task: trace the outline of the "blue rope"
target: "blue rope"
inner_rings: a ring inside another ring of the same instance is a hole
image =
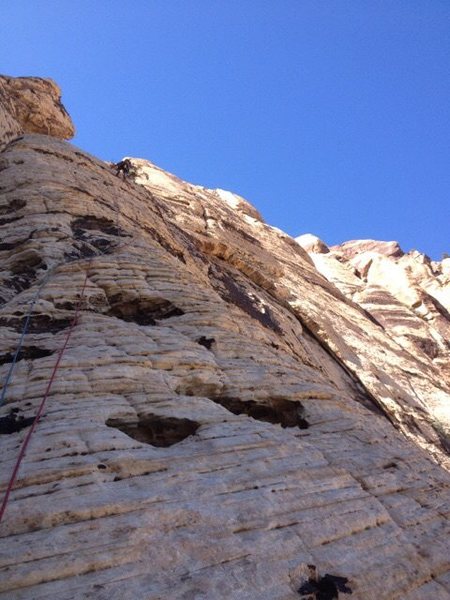
[[[13,374],[13,372],[27,332],[34,307],[39,297],[42,290],[48,281],[48,280],[53,270],[52,268],[46,275],[38,289],[30,304],[28,312],[21,335],[18,346],[13,357],[13,359],[5,379],[4,385],[3,385],[0,397],[0,407],[2,406],[5,400],[7,389]]]
[[[30,305],[28,313],[22,331],[18,346],[15,353],[3,386],[0,397],[0,407],[2,406],[5,400],[6,392],[12,376],[18,357],[23,345],[24,339],[28,329],[34,306],[38,299],[42,290],[48,281],[52,273],[58,265],[56,265],[48,271],[37,291]],[[116,212],[116,226],[119,227],[119,222],[120,208],[118,202],[116,202],[115,210]],[[103,251],[99,250],[98,255],[105,255]]]

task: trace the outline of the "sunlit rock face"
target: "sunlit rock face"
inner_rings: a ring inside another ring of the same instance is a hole
[[[447,266],[448,258],[441,261],[431,261],[427,256],[416,251],[403,252],[397,242],[385,242],[370,240],[358,240],[331,247],[329,254],[318,256],[312,249],[308,249],[318,270],[350,299],[371,315],[384,329],[386,333],[426,368],[435,370],[435,377],[448,384],[450,380],[450,278]],[[441,403],[432,401],[427,405],[444,428],[449,426],[450,407],[445,400]]]
[[[0,75],[0,149],[6,143],[22,133],[38,133],[50,135],[62,139],[71,139],[74,134],[74,126],[69,116],[61,102],[61,93],[59,88],[53,80],[34,77],[21,77],[15,78]]]
[[[312,234],[304,234],[295,238],[295,239],[298,244],[304,248],[307,252],[312,253],[328,253],[329,249],[327,245],[318,237]]]
[[[402,346],[386,326],[353,296],[367,289],[353,256],[337,258],[337,250],[310,254],[288,235],[264,223],[257,211],[239,195],[187,183],[142,159],[131,159],[134,174],[124,178],[113,167],[54,137],[17,131],[1,152],[0,198],[0,378],[5,381],[33,298],[33,314],[0,414],[2,454],[0,490],[4,494],[24,437],[43,395],[79,304],[79,318],[68,341],[42,417],[36,428],[0,526],[0,599],[174,599],[293,600],[309,587],[328,586],[330,598],[351,593],[355,599],[448,598],[450,593],[447,507],[450,497],[443,407],[450,397],[441,362]],[[441,270],[426,291],[434,299],[448,273],[447,265],[421,262],[421,269]],[[377,253],[397,266],[404,257]],[[429,319],[413,313],[421,323],[437,323],[437,315]]]

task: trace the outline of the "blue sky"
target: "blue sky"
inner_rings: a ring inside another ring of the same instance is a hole
[[[267,221],[294,236],[311,231],[330,244],[358,238],[397,239],[405,250],[416,248],[437,259],[450,250],[450,0],[78,0],[17,0],[3,3],[0,30],[1,73],[53,77],[63,89],[63,101],[78,127],[74,143],[105,160],[118,160],[125,155],[147,158],[188,181],[209,187],[220,187],[241,194],[260,210]]]

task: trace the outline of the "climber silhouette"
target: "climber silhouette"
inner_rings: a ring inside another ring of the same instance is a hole
[[[117,169],[116,170],[116,176],[122,175],[123,180],[127,179],[130,175],[134,174],[134,169],[132,164],[130,160],[129,159],[125,159],[117,163],[113,164],[113,168]]]

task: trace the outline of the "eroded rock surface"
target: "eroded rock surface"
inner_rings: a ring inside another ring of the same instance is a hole
[[[41,133],[64,139],[71,139],[74,134],[74,127],[70,117],[61,102],[61,93],[57,84],[50,79],[46,79],[35,77],[16,77],[0,76],[0,149],[7,143],[22,133]]]
[[[0,376],[4,382],[31,302],[39,289],[28,331],[0,415],[15,414],[30,420],[36,413],[86,282],[77,324],[69,340],[42,417],[37,426],[0,527],[0,599],[172,599],[295,600],[307,582],[311,564],[318,570],[318,582],[343,581],[356,600],[449,598],[449,483],[445,450],[435,422],[450,394],[439,363],[406,350],[363,306],[318,272],[311,256],[290,237],[264,223],[250,203],[232,193],[188,184],[144,160],[132,159],[137,176],[123,181],[108,165],[61,140],[29,133],[9,142],[1,154],[1,237]],[[27,428],[0,436],[2,455],[0,490],[4,493]]]

